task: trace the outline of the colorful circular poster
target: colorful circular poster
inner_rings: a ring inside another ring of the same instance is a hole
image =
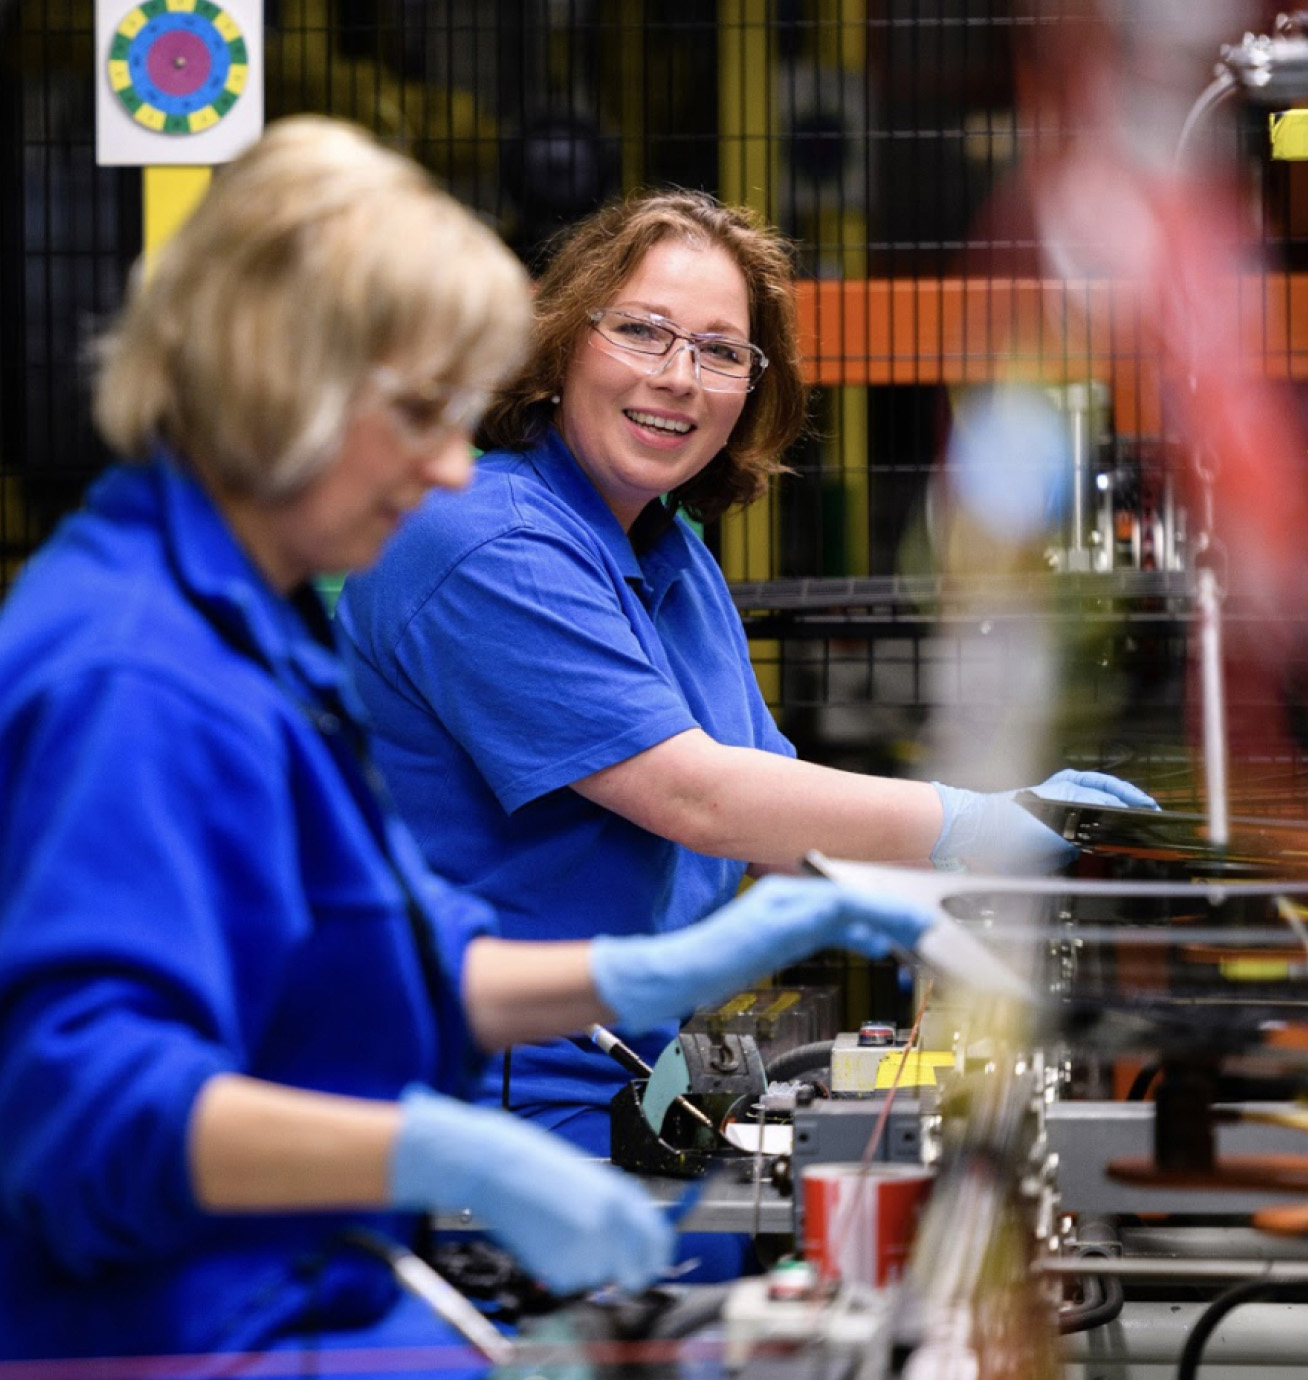
[[[109,82],[116,96],[134,120],[145,128],[168,135],[188,135],[214,127],[232,109],[245,87],[249,69],[247,47],[235,20],[211,0],[144,0],[124,16],[114,31],[108,63]]]

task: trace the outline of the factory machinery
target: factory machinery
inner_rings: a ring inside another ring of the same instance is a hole
[[[655,1193],[687,1209],[682,1228],[751,1234],[765,1270],[728,1285],[659,1287],[644,1301],[595,1298],[525,1322],[506,1375],[696,1366],[716,1373],[938,1380],[1062,1376],[1100,1380],[1308,1376],[1308,958],[1308,824],[1233,818],[1229,845],[1212,848],[1202,817],[1057,804],[1031,797],[1027,806],[1083,848],[1072,874],[1033,882],[809,859],[811,866],[848,884],[901,894],[940,915],[915,961],[916,1013],[911,1029],[871,1020],[835,1033],[829,989],[766,987],[696,1016],[656,1064],[613,1101],[614,1159],[646,1175]]]
[[[1122,523],[1117,479],[1093,458],[1099,400],[1092,389],[1059,400],[1073,422],[1074,501],[1067,545],[1053,564],[1069,578],[1109,579],[1120,567],[1196,577],[1205,814],[1083,807],[1026,796],[1021,803],[1081,850],[1068,874],[1036,880],[872,866],[810,855],[809,867],[844,883],[926,906],[938,919],[914,955],[900,955],[915,984],[910,1022],[871,1009],[852,1022],[828,988],[770,986],[696,1015],[650,1069],[601,1030],[590,1034],[634,1075],[612,1104],[613,1157],[677,1210],[683,1230],[748,1234],[763,1272],[715,1287],[672,1280],[640,1300],[600,1297],[534,1313],[519,1296],[519,1335],[499,1368],[506,1380],[638,1370],[841,1380],[1193,1380],[1308,1377],[1308,809],[1229,811],[1219,598],[1204,604],[1205,551],[1215,512],[1239,506],[1243,490],[1214,488],[1196,438],[1232,430],[1227,476],[1260,478],[1242,462],[1268,449],[1243,431],[1237,396],[1192,390],[1194,533],[1167,489],[1147,525]],[[1228,95],[1274,109],[1303,101],[1308,90],[1308,11],[1227,49],[1182,138]],[[1163,359],[1192,368],[1216,359],[1211,337],[1190,324]],[[736,589],[742,607],[778,607],[775,588],[753,601]],[[1202,237],[1193,243],[1195,272],[1212,264]],[[1304,134],[1308,155],[1308,111],[1290,121]]]

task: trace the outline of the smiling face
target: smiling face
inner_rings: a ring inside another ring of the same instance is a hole
[[[589,329],[580,341],[567,374],[556,416],[558,428],[580,465],[626,531],[649,501],[676,489],[704,468],[725,445],[744,407],[748,393],[707,391],[701,386],[692,352],[682,340],[663,358],[624,352]],[[595,305],[648,316],[656,313],[689,334],[716,334],[749,341],[750,312],[746,280],[732,257],[717,244],[699,248],[678,238],[657,242],[612,300]]]

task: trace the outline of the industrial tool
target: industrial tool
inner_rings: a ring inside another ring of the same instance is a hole
[[[1133,862],[1150,863],[1152,876],[1255,877],[1302,875],[1308,868],[1308,820],[1239,816],[1228,819],[1230,834],[1226,843],[1217,846],[1211,839],[1207,815],[1167,810],[1158,811],[1085,805],[1049,799],[1031,791],[1020,791],[1014,799],[1048,827],[1093,858],[1111,860],[1115,869],[1110,875],[1127,876]]]
[[[623,1068],[637,1078],[649,1079],[654,1070],[639,1055],[610,1031],[598,1024],[592,1024],[586,1028],[586,1033],[596,1046],[611,1057]],[[678,1094],[673,1101],[690,1117],[710,1132],[718,1134],[719,1128],[708,1115],[682,1095]]]
[[[349,1245],[383,1260],[388,1264],[396,1281],[407,1291],[428,1305],[436,1315],[452,1326],[487,1359],[499,1366],[510,1364],[514,1355],[514,1346],[472,1303],[441,1275],[413,1252],[377,1233],[358,1229],[347,1233],[345,1239]]]
[[[624,1066],[638,1075],[615,1095],[610,1104],[611,1158],[618,1166],[640,1172],[686,1177],[704,1173],[714,1152],[740,1153],[723,1131],[723,1123],[734,1108],[756,1099],[766,1090],[766,1077],[762,1059],[753,1038],[729,1032],[716,1036],[684,1031],[667,1046],[651,1069],[630,1050]]]

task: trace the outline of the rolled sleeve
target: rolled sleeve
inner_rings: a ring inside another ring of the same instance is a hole
[[[396,652],[401,672],[471,758],[505,810],[512,811],[549,792],[630,757],[697,724],[657,645],[645,640],[615,594],[613,577],[594,554],[550,532],[523,529],[486,541],[467,554],[429,596],[409,622]]]

